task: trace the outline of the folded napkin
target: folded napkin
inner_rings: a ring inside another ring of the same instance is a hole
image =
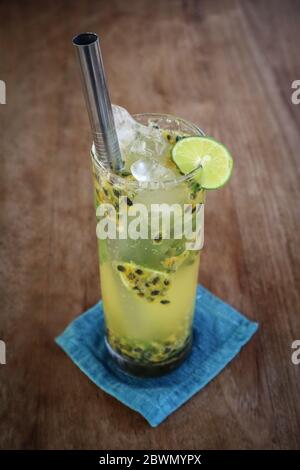
[[[56,340],[57,344],[64,350],[78,367],[97,385],[103,390],[113,396],[126,405],[144,416],[151,426],[157,426],[173,412],[200,390],[222,370],[238,353],[243,345],[247,343],[258,327],[257,323],[251,322],[233,308],[212,294],[202,286],[198,286],[195,311],[194,328],[194,339],[192,352],[181,366],[164,376],[156,378],[140,378],[132,377],[111,367],[104,341],[104,323],[102,302],[100,302],[75,319]]]

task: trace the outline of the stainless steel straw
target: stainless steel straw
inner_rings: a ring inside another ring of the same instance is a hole
[[[87,32],[78,35],[73,38],[73,45],[76,46],[78,59],[80,64],[82,80],[86,104],[90,120],[96,155],[104,164],[109,166],[111,170],[116,172],[122,169],[123,164],[117,136],[113,116],[112,109],[107,86],[99,43],[99,39],[98,34]]]

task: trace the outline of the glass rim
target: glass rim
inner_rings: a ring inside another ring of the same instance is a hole
[[[130,180],[125,176],[117,175],[107,168],[98,160],[94,151],[94,143],[93,143],[90,154],[93,162],[95,165],[97,170],[101,175],[114,184],[120,187],[125,186],[131,189],[148,189],[150,190],[165,189],[179,185],[194,178],[202,168],[201,164],[190,172],[184,175],[161,181],[162,180],[147,182],[140,182],[136,180]],[[155,119],[159,120],[164,119],[179,123],[182,123],[194,133],[192,136],[206,136],[203,130],[195,124],[182,118],[170,114],[154,113],[138,113],[131,116],[135,118],[143,117]]]

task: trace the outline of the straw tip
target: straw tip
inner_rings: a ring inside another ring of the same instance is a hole
[[[97,34],[92,32],[84,32],[74,36],[74,38],[72,40],[73,45],[78,46],[88,46],[91,44],[92,44],[98,40],[99,38]]]

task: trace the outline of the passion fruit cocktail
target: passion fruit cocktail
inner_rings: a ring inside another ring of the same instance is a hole
[[[106,343],[110,355],[118,365],[130,373],[149,376],[167,372],[179,364],[189,352],[192,342],[192,328],[201,246],[196,249],[187,249],[187,240],[184,236],[180,239],[176,238],[172,229],[169,237],[165,238],[160,229],[155,233],[149,228],[149,235],[147,239],[116,238],[98,239],[100,266],[101,286],[106,328]],[[187,145],[190,138],[204,138],[200,129],[184,120],[162,115],[137,115],[134,119],[151,131],[141,136],[137,131],[135,143],[131,142],[125,150],[125,166],[121,175],[110,174],[101,164],[92,151],[92,161],[94,180],[95,205],[108,204],[113,206],[118,219],[118,231],[122,231],[120,213],[120,198],[124,197],[129,207],[142,203],[149,213],[153,204],[180,205],[183,215],[188,204],[194,227],[199,210],[204,203],[205,192],[199,176],[202,170],[200,162],[187,163],[185,157],[180,153],[186,154],[178,144],[184,139]],[[143,175],[136,174],[141,167],[148,171],[147,162],[151,160],[151,177],[158,179],[157,184],[143,184]],[[158,134],[161,140],[156,154],[157,145],[152,145],[151,138],[155,139]],[[189,146],[192,157],[194,143],[191,139]],[[150,218],[142,220],[141,224],[150,224]]]

